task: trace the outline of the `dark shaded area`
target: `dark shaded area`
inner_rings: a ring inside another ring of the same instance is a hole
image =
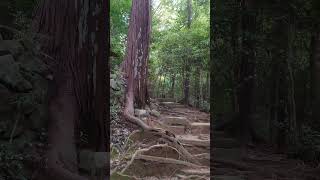
[[[278,177],[309,179],[317,179],[317,169],[312,170],[314,174],[300,169],[301,173],[294,173],[287,169],[276,166],[283,162],[295,159],[298,162],[307,164],[305,168],[317,167],[320,161],[319,122],[319,71],[318,41],[319,21],[317,17],[320,10],[318,1],[298,1],[294,0],[286,1],[229,0],[211,2],[211,110],[213,129],[212,146],[220,153],[222,146],[226,146],[224,151],[239,155],[233,163],[239,162],[251,166],[245,159],[254,155],[258,152],[268,152],[263,155],[258,155],[257,159],[270,154],[270,162],[280,154],[284,159],[268,166],[266,161],[261,160],[254,166],[260,166],[268,169]],[[221,173],[221,168],[230,168],[230,172],[236,168],[229,164],[221,161],[229,160],[222,155],[217,159],[213,152],[213,168],[212,172]],[[267,175],[262,175],[255,169],[256,173],[249,173],[246,177],[250,179],[261,179],[271,177]],[[246,167],[235,175],[238,175],[250,167]],[[239,151],[234,150],[239,147]]]
[[[109,112],[109,61],[109,1],[91,1],[87,3],[80,1],[51,1],[17,0],[9,1],[5,0],[0,2],[0,125],[0,179],[8,180],[19,179],[88,179],[92,175],[103,179],[109,172]]]

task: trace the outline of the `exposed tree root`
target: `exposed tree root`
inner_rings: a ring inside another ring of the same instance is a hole
[[[141,149],[136,151],[132,157],[130,162],[127,165],[121,172],[122,173],[123,173],[130,167],[134,160],[139,159],[150,161],[152,161],[162,163],[173,164],[182,165],[190,167],[199,168],[203,167],[203,166],[185,161],[170,158],[151,156],[147,155],[143,155],[142,153],[148,151],[153,148],[158,147],[172,147],[165,144],[159,144],[151,146],[149,148]],[[179,153],[178,150],[177,152]]]
[[[196,180],[201,180],[206,179],[207,176],[192,175],[191,175],[187,176],[186,176],[181,179],[182,180],[188,180],[196,178]]]
[[[168,132],[170,131],[165,131],[161,129],[156,129],[151,127],[146,124],[140,119],[134,116],[129,114],[128,111],[124,111],[124,117],[131,122],[139,126],[144,131],[149,132],[156,135],[160,136],[160,138],[164,139],[170,145],[174,147],[179,150],[184,157],[189,161],[196,164],[200,164],[198,160],[184,148],[178,140],[174,137],[168,136],[173,133]]]
[[[77,174],[74,172],[72,172],[63,167],[63,163],[59,160],[57,152],[53,150],[51,150],[48,155],[49,157],[47,165],[48,165],[47,169],[46,170],[46,174],[50,176],[51,179],[55,179],[55,178],[59,177],[59,180],[90,180],[86,178]]]
[[[135,158],[136,159],[140,159],[149,161],[153,161],[161,163],[173,164],[182,165],[190,167],[194,167],[198,168],[203,167],[196,164],[190,163],[188,162],[175,159],[162,157],[151,156],[147,155],[137,154]]]

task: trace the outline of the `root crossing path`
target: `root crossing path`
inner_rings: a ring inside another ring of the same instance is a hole
[[[233,138],[223,131],[213,131],[213,149],[210,149],[210,115],[193,108],[188,107],[174,102],[167,99],[159,99],[159,104],[160,116],[156,118],[151,116],[143,119],[149,126],[160,129],[169,136],[174,137],[184,149],[194,156],[197,162],[190,162],[183,154],[181,150],[176,148],[167,141],[156,135],[149,132],[137,131],[133,132],[129,138],[133,142],[138,145],[130,156],[129,161],[121,172],[123,175],[128,175],[129,179],[162,180],[206,180],[210,179],[210,152],[213,153],[213,164],[211,164],[213,170],[211,179],[218,180],[320,180],[318,171],[306,166],[302,161],[288,159],[283,155],[275,154],[266,147],[261,148],[251,147],[244,152],[237,140]]]
[[[181,149],[178,149],[170,145],[170,142],[166,141],[162,141],[159,137],[149,132],[137,131],[131,134],[130,139],[134,142],[138,142],[140,147],[134,154],[127,166],[122,172],[122,173],[138,179],[159,179],[178,180],[182,179],[189,180],[195,179],[202,180],[210,179],[210,115],[195,109],[167,100],[159,99],[160,103],[159,104],[160,116],[153,119],[145,119],[145,121],[149,126],[161,129],[166,134],[175,138],[185,151],[186,150],[193,155],[196,162],[191,162],[181,153]]]

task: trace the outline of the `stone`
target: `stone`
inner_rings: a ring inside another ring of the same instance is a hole
[[[205,147],[210,147],[210,141],[209,139],[203,140],[204,139],[199,139],[199,137],[198,136],[188,135],[178,135],[177,138],[181,143],[194,146]]]
[[[160,116],[160,112],[156,111],[158,110],[152,109],[150,112],[150,114],[156,117],[159,117]]]
[[[116,81],[114,79],[110,79],[110,87],[114,90],[118,90],[118,87]]]
[[[45,101],[48,96],[47,97],[48,85],[48,80],[41,76],[41,75],[34,73],[24,73],[24,78],[29,81],[32,85],[33,87],[32,92],[37,96],[36,100],[38,104],[46,103]]]
[[[19,71],[19,67],[17,63],[15,62],[13,57],[10,55],[3,55],[5,56],[0,56],[0,82],[5,86],[10,89],[12,89],[17,92],[29,92],[32,88],[32,86],[30,82],[29,82],[25,79],[24,78]]]
[[[188,126],[189,128],[190,124],[190,123],[188,119],[184,117],[171,116],[167,116],[163,118],[163,123],[170,126],[171,125],[181,125]]]
[[[158,105],[155,103],[151,103],[150,106],[150,108],[154,110],[158,109]]]
[[[14,107],[14,105],[12,103],[12,99],[14,98],[14,94],[8,90],[8,88],[1,84],[0,85],[0,109],[1,119],[4,118],[4,114],[9,112],[11,114],[10,110],[11,111],[13,111]]]
[[[149,114],[147,110],[141,109],[135,109],[134,112],[135,116],[140,117],[144,117],[149,116]]]
[[[34,72],[40,74],[41,74],[47,70],[47,69],[43,62],[38,58],[34,56],[30,55],[23,55],[16,58],[18,59],[17,62],[19,63],[20,67],[21,68],[30,72]]]
[[[14,56],[14,57],[18,57],[23,51],[24,49],[22,45],[19,41],[13,40],[0,40],[0,54],[10,54]]]
[[[109,159],[109,153],[107,152],[95,152],[87,150],[82,150],[81,152],[80,150],[79,161],[80,161],[79,165],[80,169],[86,170],[86,171],[90,172],[93,170],[104,168],[107,166]]]
[[[167,126],[168,130],[176,135],[181,135],[185,133],[185,127],[183,126],[168,126],[168,128]]]
[[[191,123],[191,132],[193,135],[200,134],[210,134],[210,123]]]

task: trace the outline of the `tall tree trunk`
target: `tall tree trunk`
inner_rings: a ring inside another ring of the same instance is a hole
[[[242,143],[244,144],[251,140],[250,134],[251,126],[250,117],[252,101],[253,97],[252,97],[254,85],[255,61],[255,40],[253,39],[256,32],[256,22],[255,1],[253,0],[243,0],[242,3],[244,13],[242,16],[242,26],[244,39],[243,42],[243,46],[244,50],[241,54],[241,58],[239,66],[239,81],[238,79],[239,87],[237,93],[237,100],[239,104],[239,119],[241,122],[241,129],[242,135],[240,136],[242,139]]]
[[[289,84],[288,89],[288,99],[289,109],[288,107],[289,115],[289,125],[290,141],[291,145],[297,146],[296,145],[298,139],[297,120],[296,106],[295,93],[295,83],[294,74],[292,66],[292,64],[294,61],[293,47],[294,43],[295,29],[294,30],[295,24],[293,17],[289,17],[288,32],[287,31],[288,41],[287,47],[288,45],[288,49],[287,66],[289,76],[288,83]]]
[[[195,83],[194,93],[196,100],[195,106],[198,108],[200,107],[201,89],[201,84],[200,80],[201,82],[201,76],[200,78],[201,73],[200,71],[200,67],[198,67],[200,66],[196,67]],[[200,93],[199,91],[200,89]]]
[[[239,2],[239,0],[235,0],[237,3],[238,1],[238,5],[236,8],[236,12],[234,18],[233,16],[232,29],[232,33],[231,38],[232,36],[233,56],[236,60],[237,59],[235,64],[233,66],[233,74],[232,78],[233,82],[233,89],[232,87],[233,92],[233,96],[232,100],[233,104],[233,110],[235,113],[239,113],[239,106],[237,94],[238,88],[238,83],[237,81],[239,77],[239,62],[241,62],[242,42],[240,37],[242,33],[242,22],[241,5]]]
[[[150,11],[150,0],[132,0],[132,6],[129,26],[128,37],[128,42],[126,56],[123,65],[123,70],[126,75],[127,86],[126,101],[126,107],[129,113],[133,115],[134,109],[134,102],[139,108],[144,108],[147,102],[148,98],[147,84],[148,82],[148,65],[150,37],[151,20]]]
[[[185,64],[185,71],[184,86],[184,103],[185,105],[189,105],[189,99],[190,93],[189,95],[190,87],[190,64],[189,66],[186,59]]]
[[[287,136],[286,129],[289,128],[285,126],[285,119],[291,120],[287,113],[289,109],[288,106],[289,102],[288,101],[288,96],[289,82],[287,78],[288,72],[288,40],[289,42],[288,35],[288,25],[284,19],[280,19],[275,22],[272,34],[272,42],[275,48],[273,50],[273,57],[274,61],[273,68],[277,71],[273,76],[273,81],[277,81],[278,83],[276,88],[277,94],[274,104],[278,106],[273,107],[276,108],[274,116],[274,140],[276,147],[277,151],[281,152],[284,151],[287,144],[286,140]],[[277,9],[276,8],[277,16],[283,15],[283,10]],[[279,8],[284,7],[284,5],[279,4]]]
[[[87,179],[78,175],[77,158],[77,149],[76,144],[79,137],[80,123],[89,124],[86,129],[89,134],[89,147],[94,151],[107,151],[106,119],[110,116],[107,113],[107,105],[108,91],[106,78],[108,78],[107,74],[108,46],[108,38],[107,23],[109,3],[105,0],[87,1],[70,1],[58,0],[54,1],[44,0],[39,3],[33,25],[35,32],[49,36],[41,41],[42,50],[51,57],[45,59],[52,72],[53,80],[49,82],[50,86],[49,91],[49,115],[50,119],[49,126],[49,140],[50,148],[48,151],[48,169],[47,173],[51,179],[72,180],[76,180]]]
[[[190,81],[190,75],[191,71],[189,61],[190,63],[189,57],[187,57],[184,64],[185,68],[185,72],[184,87],[184,103],[185,105],[189,105],[189,101]],[[192,0],[188,0],[187,3],[187,13],[188,17],[187,22],[187,28],[189,29],[191,28],[192,18]]]
[[[55,0],[57,1],[42,0],[39,4],[34,21],[34,28],[36,32],[50,37],[42,41],[42,50],[52,58],[50,62],[47,58],[53,74],[53,80],[49,82],[50,86],[49,99],[49,140],[50,147],[47,154],[48,160],[48,169],[47,173],[50,179],[56,179],[69,180],[76,179],[86,179],[77,175],[77,159],[76,142],[75,137],[78,137],[79,131],[74,131],[79,129],[80,112],[86,112],[87,94],[88,90],[85,85],[87,78],[87,72],[88,44],[86,34],[77,27],[87,26],[86,22],[88,13],[83,8],[89,4],[78,3],[74,1]],[[84,16],[80,24],[80,14]],[[82,41],[79,40],[81,36]]]
[[[148,96],[147,91],[147,71],[148,63],[147,63],[149,52],[149,43],[151,19],[150,12],[150,0],[133,0],[132,3],[131,17],[130,19],[128,36],[126,57],[122,65],[122,69],[126,75],[127,86],[126,93],[126,101],[123,113],[125,119],[139,126],[143,131],[147,131],[155,134],[180,151],[186,159],[192,162],[198,163],[198,161],[174,138],[168,135],[167,136],[168,130],[164,133],[160,130],[152,128],[140,119],[134,116],[134,103],[143,108],[147,101]]]
[[[175,98],[175,86],[176,74],[173,74],[171,80],[171,98]]]

